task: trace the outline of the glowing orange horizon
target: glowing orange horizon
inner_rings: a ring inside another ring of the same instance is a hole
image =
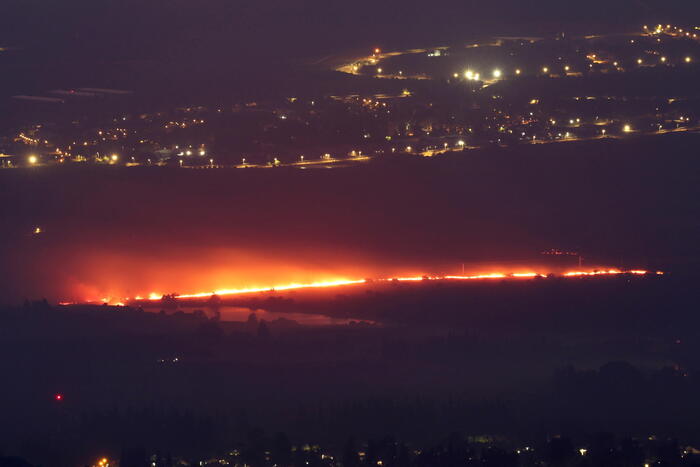
[[[548,275],[536,272],[512,272],[506,273],[498,272],[473,275],[443,275],[433,276],[429,275],[373,279],[340,279],[307,283],[295,283],[265,287],[256,287],[236,289],[223,289],[210,292],[204,292],[184,294],[174,294],[179,299],[186,299],[207,298],[213,296],[225,296],[240,295],[274,291],[283,291],[318,288],[324,288],[345,286],[376,282],[408,282],[448,280],[457,281],[476,280],[511,279],[524,279],[542,277]],[[599,269],[586,271],[571,271],[556,275],[559,277],[568,278],[619,275],[623,274],[644,275],[651,273],[646,270]],[[99,302],[122,306],[130,302],[153,302],[161,300],[165,294],[153,292],[146,297],[138,296],[131,298],[120,299],[104,298]],[[656,271],[651,274],[663,275],[663,271]],[[62,305],[71,304],[63,301]],[[94,302],[88,299],[87,303]]]

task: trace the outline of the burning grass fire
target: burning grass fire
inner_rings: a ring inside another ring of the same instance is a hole
[[[454,281],[505,280],[534,279],[553,275],[536,272],[494,272],[485,274],[465,275],[450,275],[434,276],[430,275],[369,279],[342,279],[305,283],[296,283],[259,287],[235,289],[223,289],[210,292],[204,292],[170,295],[179,299],[194,299],[207,298],[215,295],[221,297],[269,292],[327,288],[348,286],[371,283],[411,282],[426,281]],[[597,269],[588,271],[580,270],[570,271],[559,274],[554,274],[555,277],[568,278],[594,277],[599,276],[633,275],[637,276],[648,275],[664,275],[662,271],[607,269]],[[147,305],[161,300],[166,294],[154,292],[145,297],[139,296],[128,298],[104,298],[100,300],[87,300],[87,302],[101,302],[113,305],[138,304]]]

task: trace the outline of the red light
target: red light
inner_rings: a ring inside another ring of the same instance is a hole
[[[60,394],[55,394],[54,399],[57,401],[62,401],[63,399],[63,395],[59,393]]]

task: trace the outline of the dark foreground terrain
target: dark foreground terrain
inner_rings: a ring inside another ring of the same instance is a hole
[[[2,450],[44,465],[80,465],[102,457],[117,458],[127,452],[166,453],[191,460],[227,456],[231,449],[271,442],[273,433],[286,432],[297,443],[319,444],[328,455],[340,456],[349,438],[357,439],[356,451],[363,451],[363,440],[382,440],[397,449],[398,442],[421,449],[442,443],[453,432],[452,444],[467,438],[482,439],[478,452],[489,447],[509,450],[542,443],[558,434],[587,447],[597,432],[614,432],[621,438],[682,439],[687,445],[700,442],[695,421],[700,415],[696,394],[700,387],[697,304],[697,275],[680,272],[663,276],[532,280],[468,284],[419,283],[378,289],[369,284],[334,297],[324,293],[293,296],[268,292],[252,297],[256,307],[362,314],[382,322],[316,327],[301,326],[283,318],[268,323],[252,317],[244,323],[219,322],[209,308],[195,314],[146,312],[134,308],[99,306],[54,307],[40,301],[0,312],[0,372],[10,376],[0,390],[3,403]],[[440,465],[446,460],[418,458],[417,465]],[[376,454],[399,466],[409,461]],[[256,460],[228,458],[231,462],[265,464]],[[546,456],[547,449],[541,446],[537,456]]]

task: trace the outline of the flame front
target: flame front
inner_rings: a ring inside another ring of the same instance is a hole
[[[273,291],[283,291],[307,289],[336,287],[361,284],[369,282],[409,282],[446,280],[455,281],[508,279],[529,279],[546,276],[537,272],[513,272],[509,273],[495,272],[475,275],[455,275],[433,276],[428,275],[375,279],[344,279],[307,283],[295,283],[265,287],[258,287],[235,289],[224,289],[211,292],[203,292],[174,295],[180,299],[187,299],[206,298],[214,295],[221,296],[227,296],[249,294]],[[626,274],[639,275],[650,274],[645,270],[632,270],[608,269],[607,270],[573,271],[563,273],[558,277],[569,278],[596,276],[605,276]],[[154,292],[149,294],[147,300],[140,297],[132,299],[123,299],[122,302],[129,301],[157,301],[162,299],[164,294]],[[653,274],[662,275],[662,271],[657,271]]]

